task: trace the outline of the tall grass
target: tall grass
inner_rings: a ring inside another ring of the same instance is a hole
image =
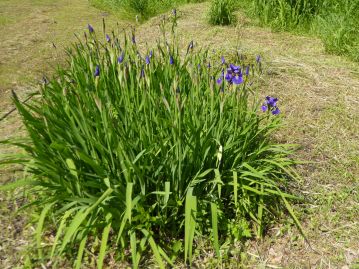
[[[42,87],[39,98],[30,104],[22,104],[14,94],[14,101],[28,132],[28,139],[22,142],[1,141],[4,143],[12,143],[26,150],[25,156],[2,160],[2,164],[14,162],[24,164],[29,177],[1,188],[3,190],[27,184],[36,198],[31,205],[40,211],[35,237],[38,249],[38,258],[42,261],[63,253],[71,254],[75,248],[74,268],[80,268],[88,248],[97,253],[97,268],[102,268],[108,249],[117,246],[117,259],[131,260],[134,268],[139,268],[144,261],[143,256],[150,251],[160,268],[165,268],[165,263],[172,264],[178,255],[183,255],[184,262],[192,263],[194,243],[199,234],[211,238],[217,255],[221,257],[221,245],[229,239],[263,235],[266,225],[282,211],[286,209],[300,227],[288,201],[296,197],[289,194],[287,182],[296,175],[292,167],[294,163],[288,156],[293,154],[293,145],[278,144],[271,136],[279,128],[281,120],[276,107],[276,99],[268,97],[263,105],[264,93],[256,91],[255,82],[261,69],[260,58],[251,61],[236,54],[219,59],[202,50],[197,50],[191,41],[185,53],[181,52],[173,40],[161,40],[153,50],[139,51],[134,34],[117,36],[114,32],[105,36],[89,26],[90,34],[68,50],[68,67],[58,69],[56,77]],[[49,250],[45,247],[43,232],[53,228],[55,237]],[[229,65],[229,61],[238,65]],[[130,255],[125,254],[130,249]]]
[[[326,50],[332,53],[349,56],[352,59],[358,61],[359,57],[358,47],[359,45],[359,0],[346,0],[342,1],[328,0],[247,0],[242,3],[242,7],[247,10],[250,15],[255,15],[263,25],[268,25],[277,30],[286,30],[319,35],[323,41]]]
[[[359,61],[359,0],[344,0],[339,2],[335,1],[329,1],[324,9],[322,9],[320,13],[313,22],[313,32],[319,35],[323,41],[326,51],[341,55],[345,55],[356,61]]]
[[[234,23],[236,19],[234,12],[237,6],[237,4],[232,0],[212,0],[211,3],[208,16],[209,16],[209,22],[214,25],[229,25]]]

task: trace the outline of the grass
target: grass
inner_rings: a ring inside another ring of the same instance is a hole
[[[276,1],[270,0],[248,0],[241,3],[241,7],[247,11],[247,13],[258,18],[260,25],[270,26],[274,30],[284,30],[315,35],[321,38],[327,52],[346,56],[355,61],[359,59],[358,47],[359,41],[358,37],[359,29],[358,17],[359,4],[359,0],[344,0],[340,4],[336,1],[328,0],[324,1],[318,0],[300,0],[296,1],[288,0],[280,0]]]
[[[235,23],[236,18],[234,14],[235,9],[237,8],[237,4],[233,1],[229,0],[213,0],[210,7],[208,17],[209,15],[209,22],[214,25],[230,25]]]
[[[118,14],[121,18],[125,18],[131,21],[135,21],[135,19],[140,22],[142,22],[156,15],[163,13],[186,3],[197,3],[205,1],[203,0],[141,0],[90,0],[91,4],[96,7],[109,11],[115,14]]]
[[[262,84],[263,91],[279,96],[286,116],[286,126],[277,136],[277,140],[285,142],[289,141],[302,145],[302,149],[296,154],[298,158],[316,162],[299,167],[303,180],[301,184],[303,192],[312,203],[297,206],[296,211],[301,213],[300,217],[309,240],[316,252],[311,251],[290,223],[274,224],[262,241],[251,240],[226,249],[229,255],[226,260],[226,268],[277,266],[296,268],[311,267],[321,268],[349,266],[354,268],[358,260],[358,226],[357,222],[358,202],[357,194],[359,173],[358,160],[357,135],[359,128],[357,99],[358,93],[359,65],[341,57],[326,54],[320,40],[306,36],[293,35],[289,33],[274,33],[267,29],[254,26],[251,20],[241,14],[237,27],[209,27],[206,22],[206,16],[202,12],[207,8],[207,4],[185,6],[178,11],[182,14],[179,20],[180,41],[185,45],[195,35],[195,43],[205,44],[215,49],[237,46],[243,51],[255,54],[261,53],[267,66]],[[67,18],[74,18],[80,14],[87,18],[84,23],[98,21],[101,14],[80,1],[72,3],[71,7],[59,2],[55,12],[67,15],[57,17],[59,39],[57,43],[67,43],[72,40],[72,33],[84,26],[69,27]],[[25,234],[32,234],[32,224],[27,227],[21,225],[17,237],[11,232],[3,233],[1,256],[6,258],[1,261],[2,268],[12,268],[17,265],[24,264],[28,255],[19,252],[22,247],[30,244]],[[12,197],[2,195],[0,224],[3,231],[10,227],[14,230],[23,218],[17,219],[7,217],[12,210]],[[194,264],[198,266],[216,267],[216,263],[211,246],[203,240],[197,242],[200,250],[194,254],[199,258],[194,260]],[[140,27],[137,32],[141,42],[153,43],[158,30],[156,25],[159,19],[153,18]],[[13,54],[6,66],[20,67],[23,72],[11,74],[13,82],[21,81],[21,77],[26,76],[28,81],[34,81],[35,77],[31,69],[15,63],[20,60],[20,54]],[[0,136],[5,138],[14,136],[21,127],[17,117],[13,115],[1,123]],[[4,30],[13,31],[14,36],[3,35],[6,39],[17,41],[17,35],[23,35],[23,47],[29,55],[36,55],[27,41],[26,27],[13,27],[9,23]],[[8,111],[10,107],[6,91],[12,84],[8,82],[7,74],[2,73],[0,84],[3,96],[0,111]],[[41,5],[37,3],[26,10],[28,14],[41,8],[46,11],[49,17],[54,16],[55,7]],[[13,179],[11,170],[1,168],[2,181]],[[0,47],[1,56],[13,53],[10,46]],[[51,59],[51,54],[46,54],[39,57],[33,57],[34,61],[41,62],[44,58]],[[24,5],[14,5],[10,7],[21,14]],[[46,27],[38,29],[45,37],[48,33]],[[46,42],[41,42],[37,46],[47,48]],[[12,1],[0,1],[1,4],[15,3]],[[24,92],[27,88],[21,87],[19,93]],[[115,267],[111,257],[108,262]],[[0,150],[4,152],[5,148],[1,146]],[[66,264],[61,268],[69,268]]]

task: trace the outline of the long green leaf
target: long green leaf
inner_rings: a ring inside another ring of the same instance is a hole
[[[86,218],[90,212],[96,208],[103,200],[111,194],[113,190],[109,188],[106,192],[104,192],[102,196],[92,205],[85,210],[81,210],[76,214],[66,232],[61,246],[60,249],[60,253],[62,253],[66,246],[70,241],[72,237],[76,233],[78,232],[78,229],[82,223]]]
[[[0,186],[0,191],[7,191],[21,187],[30,185],[35,186],[33,185],[38,185],[38,182],[36,180],[32,180],[28,179],[25,178],[25,179],[16,180],[16,181]]]
[[[77,256],[75,263],[75,269],[80,269],[82,265],[82,263],[83,255],[87,240],[87,236],[85,236],[81,241],[78,249]]]
[[[186,196],[185,207],[185,253],[184,251],[185,258],[185,262],[186,262],[188,258],[190,265],[192,261],[192,251],[195,228],[196,225],[195,216],[197,208],[197,201],[195,196],[193,196],[193,187],[190,187],[187,192]]]
[[[153,252],[155,258],[159,267],[162,269],[166,268],[161,257],[160,253],[156,244],[153,238],[147,230],[143,229],[142,228],[142,232],[147,238]]]
[[[218,258],[221,258],[219,247],[218,230],[218,223],[217,210],[217,206],[216,204],[212,202],[211,205],[212,226],[213,237],[213,241],[216,252]]]
[[[52,204],[47,204],[43,209],[41,213],[38,221],[37,226],[35,233],[36,240],[38,251],[38,255],[40,260],[44,259],[43,258],[43,254],[41,244],[41,239],[43,227],[44,222],[48,212],[50,209],[54,204],[55,203],[50,203]]]
[[[113,214],[109,213],[106,216],[106,222],[107,224],[103,230],[100,248],[99,254],[97,260],[97,267],[98,269],[102,269],[103,265],[103,263],[106,252],[108,238],[111,227],[112,221],[111,223],[112,215]]]

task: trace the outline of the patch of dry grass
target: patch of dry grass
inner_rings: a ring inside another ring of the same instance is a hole
[[[302,176],[301,190],[308,200],[308,204],[296,205],[312,248],[308,246],[293,225],[286,222],[274,224],[263,241],[249,241],[232,249],[227,268],[251,267],[294,268],[347,268],[359,262],[359,193],[359,65],[340,57],[325,54],[320,40],[286,33],[273,33],[268,29],[255,27],[240,13],[238,26],[232,27],[212,27],[207,24],[204,11],[208,7],[206,3],[187,5],[177,11],[180,17],[178,30],[180,41],[185,47],[191,39],[201,46],[208,46],[217,50],[239,49],[243,52],[254,55],[260,53],[263,57],[267,68],[262,87],[263,96],[270,95],[278,96],[285,116],[285,127],[275,136],[278,140],[301,145],[296,158],[311,162],[297,168]],[[66,1],[51,2],[43,0],[32,6],[30,2],[21,7],[11,6],[9,1],[0,1],[0,8],[19,9],[19,13],[23,12],[34,18],[34,23],[28,26],[25,19],[6,25],[8,31],[15,30],[15,35],[6,35],[0,50],[0,88],[4,94],[8,96],[8,90],[24,78],[32,80],[35,76],[48,69],[48,63],[55,63],[61,59],[51,47],[50,40],[60,45],[60,50],[72,37],[73,32],[81,32],[88,21],[99,22],[95,27],[99,27],[101,12],[89,7],[81,1],[77,0],[68,5]],[[152,43],[159,34],[158,25],[161,17],[156,17],[141,25],[137,31],[138,41]],[[196,262],[198,268],[217,268],[213,252],[203,243]],[[0,122],[1,128],[0,137],[12,136],[18,128],[18,120]],[[1,213],[7,214],[10,198],[2,196]],[[1,230],[13,222],[0,217]],[[9,180],[9,171],[2,171],[3,176],[2,180]],[[0,35],[4,36],[4,25],[0,30]],[[21,1],[15,0],[10,2],[16,3]],[[14,70],[11,74],[6,70]],[[10,238],[12,234],[4,234]],[[63,2],[62,8],[58,2]]]

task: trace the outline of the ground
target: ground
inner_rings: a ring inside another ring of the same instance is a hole
[[[261,90],[262,96],[271,95],[279,97],[285,125],[276,137],[280,142],[297,143],[300,147],[295,157],[307,162],[297,168],[302,180],[298,183],[301,192],[307,199],[306,203],[295,205],[310,245],[306,243],[294,226],[287,222],[273,225],[263,240],[246,242],[240,261],[230,266],[236,268],[242,265],[260,268],[355,268],[359,267],[359,155],[359,64],[344,58],[327,54],[318,38],[282,33],[275,33],[268,29],[255,26],[250,19],[239,13],[238,25],[234,27],[212,27],[207,24],[205,14],[207,3],[186,5],[178,9],[180,42],[186,44],[193,39],[198,46],[209,46],[217,50],[239,49],[244,53],[251,55],[261,54],[266,67]],[[73,32],[81,35],[89,22],[98,29],[102,27],[102,18],[106,18],[107,27],[112,28],[118,20],[120,25],[126,27],[126,23],[119,18],[93,8],[84,0],[0,0],[0,117],[12,108],[9,92],[13,89],[23,98],[36,87],[44,74],[50,76],[54,66],[64,59],[63,48],[75,39]],[[11,200],[19,194],[0,193],[0,268],[21,267],[25,256],[20,250],[30,242],[29,236],[33,228],[25,225],[25,219],[32,216],[16,216],[12,213],[22,203],[21,199]],[[14,113],[0,122],[0,139],[15,137],[22,132],[18,117]],[[159,18],[153,18],[139,27],[137,32],[138,42],[152,42],[157,36]],[[13,168],[0,169],[0,180],[5,183],[15,177]],[[210,267],[211,253],[195,261],[199,268]],[[0,145],[0,155],[14,150]]]

